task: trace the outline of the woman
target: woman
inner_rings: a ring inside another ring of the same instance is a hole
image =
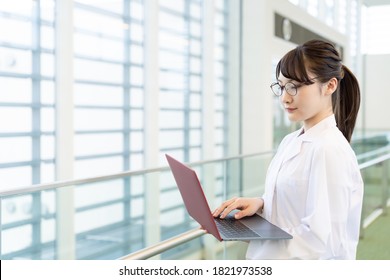
[[[276,69],[277,82],[271,85],[271,89],[279,98],[291,121],[303,123],[303,128],[288,135],[283,139],[268,169],[265,186],[265,194],[260,198],[233,198],[225,202],[213,212],[213,216],[223,218],[234,209],[242,210],[234,214],[237,219],[259,213],[267,219],[293,235],[292,240],[281,240],[251,241],[248,246],[247,259],[355,259],[359,233],[363,194],[363,183],[355,155],[349,143],[355,124],[360,103],[360,92],[358,83],[355,77],[347,67],[343,65],[338,53],[332,44],[319,40],[312,40],[288,52],[279,62]]]

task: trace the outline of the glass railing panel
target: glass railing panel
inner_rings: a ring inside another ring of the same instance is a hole
[[[114,259],[145,247],[144,237],[145,233],[144,180],[144,175],[135,176],[59,188],[55,190],[34,192],[27,195],[8,196],[2,199],[1,224],[1,259],[56,259],[60,258],[73,259]]]
[[[127,177],[118,179],[80,185],[74,187],[74,203],[75,215],[74,224],[75,248],[75,259],[108,259],[117,258],[130,252],[137,250],[143,247],[144,243],[144,219],[145,215],[144,202],[144,181],[143,176],[135,176],[131,178]]]
[[[139,173],[126,176],[118,176],[114,179],[102,179],[98,181],[25,194],[2,197],[1,204],[1,259],[54,259],[63,258],[86,259],[116,259],[191,230],[200,226],[188,214],[171,172],[166,166],[153,172]],[[197,173],[207,199],[212,210],[225,200],[234,196],[261,196],[264,190],[266,171],[274,153],[258,155],[199,163],[190,165]],[[207,235],[165,252],[158,257],[162,259],[181,259],[190,258],[225,259],[244,258],[245,244],[238,242],[220,243],[211,236]],[[365,183],[364,210],[363,214],[364,218],[383,204],[384,190],[389,191],[389,162],[373,165],[362,170]],[[387,181],[387,189],[382,188],[385,177]]]
[[[56,208],[54,190],[37,192],[22,195],[18,195],[2,198],[1,203],[1,259],[55,259],[55,216]]]
[[[378,157],[382,155],[388,154],[390,151],[390,132],[386,132],[382,131],[383,132],[372,132],[369,136],[363,137],[357,137],[353,139],[351,145],[355,152],[357,156],[359,163],[363,163]]]
[[[363,220],[369,216],[376,210],[385,208],[389,198],[390,180],[390,160],[386,160],[388,161],[378,163],[363,169],[362,174],[364,182],[364,204],[362,216]]]

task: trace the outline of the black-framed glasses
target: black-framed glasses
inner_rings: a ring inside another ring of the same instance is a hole
[[[277,96],[281,96],[283,92],[283,90],[291,96],[295,96],[297,93],[297,89],[302,85],[295,85],[295,84],[291,82],[287,82],[284,86],[282,86],[277,82],[273,82],[270,87],[273,93]]]

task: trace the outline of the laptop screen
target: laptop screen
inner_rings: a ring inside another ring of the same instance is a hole
[[[204,229],[208,231],[208,233],[213,234],[218,240],[222,240],[222,239],[218,231],[213,217],[207,201],[198,178],[196,172],[182,163],[173,158],[166,154],[167,159],[176,182],[179,189],[185,205],[187,210],[192,218],[194,218],[202,227]]]

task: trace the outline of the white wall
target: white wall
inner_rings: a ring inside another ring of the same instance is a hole
[[[242,154],[272,150],[272,133],[273,129],[272,124],[272,97],[269,93],[270,73],[270,65],[271,65],[269,44],[273,29],[273,17],[267,5],[269,1],[247,0],[243,2],[243,31],[242,54],[242,109]]]
[[[390,130],[390,111],[389,107],[390,101],[390,89],[388,82],[390,71],[389,67],[390,63],[390,54],[381,54],[379,55],[366,55],[364,58],[365,69],[364,74],[364,84],[362,88],[363,95],[362,102],[364,107],[363,112],[365,119],[365,124],[368,131],[375,130]]]

